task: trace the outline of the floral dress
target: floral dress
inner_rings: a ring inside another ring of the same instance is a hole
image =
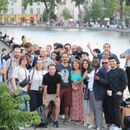
[[[72,88],[76,87],[75,88],[77,89],[73,90],[75,89],[72,89],[72,106],[70,112],[71,119],[75,121],[82,121],[83,119],[83,83],[79,81],[81,81],[82,80],[81,75],[81,73],[77,74],[74,73],[74,71],[71,71],[71,74]]]

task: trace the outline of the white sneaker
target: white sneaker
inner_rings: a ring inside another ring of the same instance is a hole
[[[113,123],[109,128],[109,130],[114,130],[115,125]]]
[[[121,130],[123,129],[116,126],[115,125],[113,130]]]
[[[88,129],[95,129],[96,127],[96,125],[92,124],[90,125],[88,125]]]
[[[103,128],[99,127],[95,130],[103,130],[101,129]]]
[[[65,119],[65,115],[63,115],[62,114],[61,119]]]

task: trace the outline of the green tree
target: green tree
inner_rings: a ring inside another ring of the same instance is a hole
[[[0,0],[0,13],[3,13],[7,11],[8,0]]]
[[[130,6],[125,6],[124,12],[125,18],[125,22],[127,27],[129,27],[130,25],[130,21],[129,23],[130,17]]]
[[[48,12],[45,10],[44,9],[43,16],[43,21],[47,21],[48,19]],[[50,12],[50,19],[52,19],[56,20],[57,16],[55,14],[53,10]]]
[[[110,18],[110,21],[113,17],[113,14],[119,10],[119,5],[117,0],[104,0],[104,17],[109,18]]]
[[[31,4],[32,5],[33,0],[22,0],[22,4],[24,8],[25,9],[26,9],[28,4]]]
[[[78,7],[79,13],[79,20],[81,23],[82,18],[83,18],[81,9],[81,5],[83,5],[85,1],[86,0],[73,0],[71,1],[76,3],[74,4]]]
[[[69,10],[66,8],[64,9],[62,14],[65,20],[67,20],[71,18],[72,18],[72,17]]]
[[[51,17],[51,13],[54,12],[55,8],[57,5],[57,4],[61,2],[61,0],[22,0],[24,1],[22,2],[26,1],[25,2],[25,4],[24,3],[22,4],[24,5],[22,6],[27,5],[24,7],[27,7],[28,2],[29,3],[38,2],[43,2],[45,6],[45,9],[47,13],[46,12],[47,17],[47,21],[49,21],[50,23]]]
[[[103,8],[103,4],[104,4],[102,0],[93,0],[92,3],[91,8],[89,13],[91,18],[95,21],[102,20],[102,19],[104,15]]]
[[[19,130],[19,126],[26,127],[26,125],[39,124],[41,123],[41,118],[39,117],[37,112],[24,112],[20,110],[22,110],[26,107],[25,106],[22,102],[26,100],[26,101],[29,100],[29,96],[23,96],[13,97],[15,96],[11,94],[10,95],[9,90],[6,84],[2,84],[1,82],[0,87],[0,130]],[[19,91],[18,89],[18,93],[21,93],[20,89]]]

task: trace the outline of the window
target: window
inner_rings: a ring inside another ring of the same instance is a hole
[[[37,14],[40,14],[40,8],[37,8]]]
[[[30,8],[30,14],[33,14],[33,10],[34,9]]]
[[[26,9],[22,8],[22,14],[25,14],[25,10]]]

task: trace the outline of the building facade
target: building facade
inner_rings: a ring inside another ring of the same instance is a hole
[[[45,8],[44,4],[40,2],[35,2],[31,4],[33,5],[28,4],[26,10],[22,5],[22,0],[9,0],[8,9],[6,13],[7,14],[4,14],[0,20],[0,23],[4,23],[6,22],[8,24],[17,24],[17,25],[21,24],[19,25],[24,24],[36,24],[40,22],[43,12]]]

